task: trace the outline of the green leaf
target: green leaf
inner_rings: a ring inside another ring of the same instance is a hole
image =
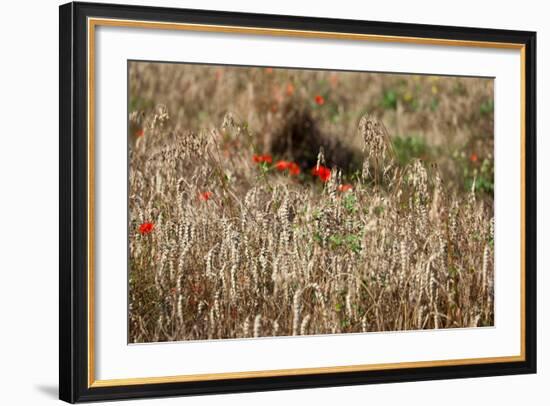
[[[403,166],[410,162],[412,159],[417,158],[426,157],[428,154],[428,147],[423,137],[416,135],[411,135],[404,137],[396,137],[392,139],[394,148],[399,163]]]
[[[349,194],[346,194],[343,200],[343,205],[346,210],[351,214],[356,213],[358,209],[357,208],[356,202],[357,202],[355,195],[353,194],[347,193]]]
[[[483,115],[487,115],[494,112],[494,101],[492,100],[488,100],[483,102],[482,102],[480,106],[480,113]]]
[[[393,90],[388,90],[384,92],[382,101],[381,103],[383,108],[396,110],[397,106],[397,98],[398,100],[397,93]]]

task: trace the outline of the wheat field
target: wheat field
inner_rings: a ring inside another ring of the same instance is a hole
[[[131,62],[129,66],[129,271],[129,342],[134,343],[171,341],[492,326],[494,322],[493,293],[493,83],[490,79],[258,68]]]

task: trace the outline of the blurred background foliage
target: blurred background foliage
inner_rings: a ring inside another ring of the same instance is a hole
[[[281,144],[284,137],[292,136],[292,158],[301,158],[303,166],[311,165],[317,154],[316,148],[322,146],[335,157],[333,163],[349,175],[357,171],[357,162],[361,162],[361,141],[357,133],[358,120],[366,113],[374,115],[385,125],[392,140],[395,154],[400,165],[405,166],[413,159],[419,158],[438,167],[447,185],[459,193],[473,189],[491,200],[494,189],[493,128],[494,122],[493,79],[482,78],[290,69],[161,63],[131,62],[129,72],[130,76],[129,111],[149,114],[160,104],[164,105],[176,124],[174,131],[201,131],[218,126],[227,112],[232,112],[247,128],[253,136],[254,149],[260,153],[274,153],[274,159],[290,158],[276,155],[289,150],[288,142]],[[235,152],[240,146],[233,142],[226,145],[227,153]]]

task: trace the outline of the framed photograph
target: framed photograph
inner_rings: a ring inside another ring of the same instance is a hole
[[[60,398],[68,402],[284,389],[532,373],[536,371],[536,247],[535,82],[536,34],[532,32],[70,2],[60,7]]]

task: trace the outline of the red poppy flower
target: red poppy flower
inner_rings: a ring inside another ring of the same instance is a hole
[[[294,162],[291,162],[288,168],[291,175],[299,175],[301,171],[299,166]]]
[[[292,96],[295,90],[295,89],[292,83],[288,83],[287,85],[286,92],[288,96]]]
[[[269,67],[265,69],[266,73],[271,74],[273,72],[273,68]]]
[[[138,137],[142,137],[144,135],[144,131],[143,129],[139,129],[135,132],[135,136]]]
[[[280,171],[283,171],[290,168],[291,163],[283,160],[284,161],[279,161],[275,164],[275,168]]]
[[[349,191],[353,189],[353,186],[350,184],[343,184],[338,186],[338,191],[343,192],[343,193]]]
[[[324,97],[320,95],[316,95],[315,98],[315,103],[318,105],[322,105],[326,102],[325,101]]]
[[[272,163],[272,156],[268,154],[263,154],[265,155],[253,155],[253,161],[256,163],[265,163],[263,162],[270,164]]]
[[[330,169],[324,166],[320,165],[315,167],[312,170],[312,175],[315,176],[319,177],[319,178],[322,182],[326,182],[330,179],[331,173]]]
[[[150,222],[145,222],[141,224],[139,228],[139,231],[141,235],[145,235],[150,233],[152,232],[154,228],[154,224]]]
[[[212,194],[212,192],[207,191],[199,193],[199,199],[203,201],[207,201],[211,198]]]
[[[475,153],[472,153],[470,157],[470,161],[473,163],[477,163],[479,159],[478,155],[474,152]]]

